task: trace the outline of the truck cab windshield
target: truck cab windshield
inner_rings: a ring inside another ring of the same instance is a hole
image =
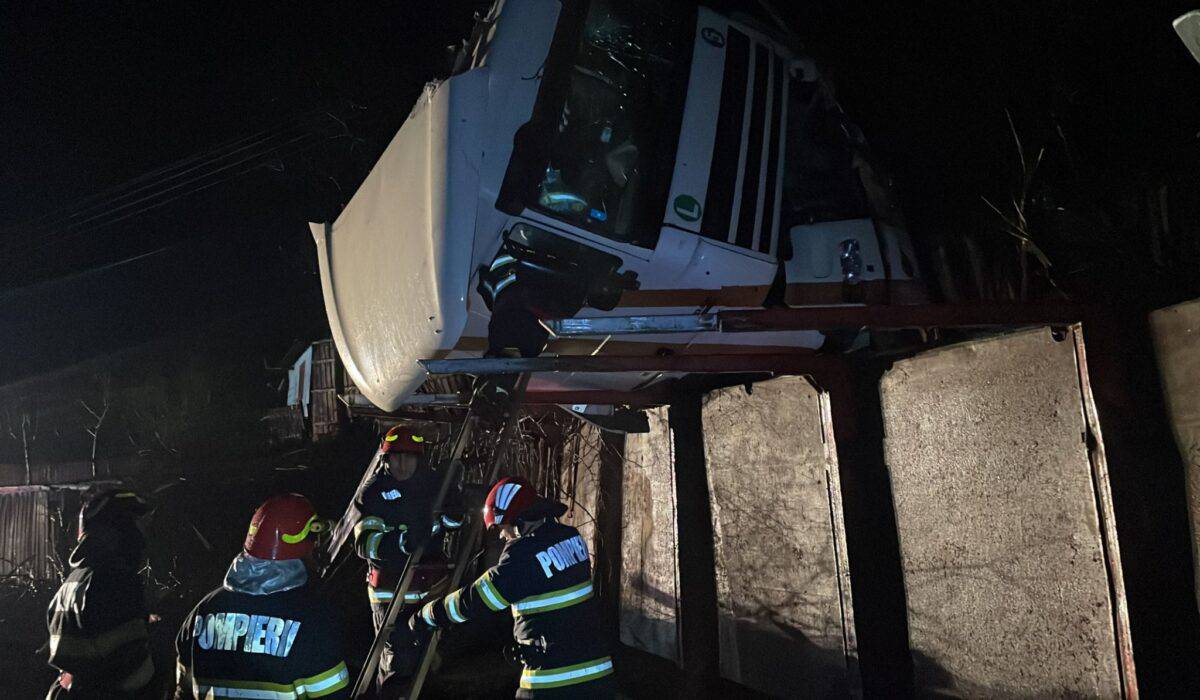
[[[653,248],[657,241],[673,170],[688,76],[693,14],[671,11],[674,3],[647,3],[630,0],[593,0],[589,5],[556,128],[552,132],[548,161],[530,207],[613,240]]]

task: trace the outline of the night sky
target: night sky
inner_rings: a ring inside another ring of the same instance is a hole
[[[425,80],[444,73],[450,61],[444,47],[466,37],[480,2],[309,3],[127,3],[5,3],[0,9],[0,290],[0,383],[172,333],[217,325],[255,348],[286,348],[294,338],[323,336],[324,317],[307,220],[328,217],[350,195],[401,122]],[[805,43],[832,70],[842,102],[895,175],[914,237],[937,242],[985,220],[979,197],[1004,193],[1015,160],[1005,109],[1027,142],[1047,147],[1045,172],[1056,196],[1097,212],[1130,180],[1186,171],[1196,165],[1196,135],[1200,128],[1200,72],[1170,29],[1170,19],[1193,7],[1186,2],[921,3],[775,3]],[[1135,237],[1117,240],[1124,258],[1139,256]],[[1107,249],[1105,239],[1093,238],[1089,249]]]
[[[978,226],[991,216],[980,205],[980,195],[1002,200],[1011,192],[1017,161],[1008,113],[1028,153],[1046,148],[1040,176],[1064,206],[1079,211],[1110,206],[1121,190],[1140,177],[1154,178],[1184,169],[1197,173],[1200,124],[1200,70],[1170,26],[1173,19],[1197,6],[1193,1],[1087,2],[1068,0],[1018,1],[987,3],[797,3],[796,26],[807,27],[807,44],[834,68],[839,97],[896,176],[913,232],[927,239],[952,235],[964,226]]]
[[[96,3],[5,3],[1,9],[0,137],[5,157],[0,162],[0,310],[0,383],[167,334],[215,325],[258,346],[276,345],[281,354],[295,337],[321,334],[324,321],[314,250],[305,220],[319,219],[351,193],[403,119],[424,82],[449,64],[444,47],[467,35],[477,3],[309,4],[300,12],[294,3]],[[143,189],[114,201],[111,189],[187,158],[188,164],[138,183]],[[78,201],[101,196],[81,212]]]

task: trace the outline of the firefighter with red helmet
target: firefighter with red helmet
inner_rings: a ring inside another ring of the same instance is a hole
[[[498,528],[505,543],[498,562],[470,585],[424,605],[408,622],[414,632],[465,622],[490,612],[512,609],[516,654],[524,664],[516,697],[612,698],[614,694],[613,664],[605,644],[598,635],[599,625],[587,546],[577,530],[556,520],[567,510],[563,504],[539,496],[529,482],[519,476],[502,479],[492,487],[484,507],[484,521],[489,528]]]
[[[119,489],[100,492],[82,507],[79,518],[78,543],[68,559],[72,569],[52,600],[47,613],[49,662],[61,672],[46,697],[125,698],[154,697],[154,666],[148,647],[148,614],[145,606],[143,579],[138,573],[144,560],[145,540],[137,521],[150,509],[136,493]]]
[[[326,600],[319,597],[309,578],[314,541],[324,526],[308,499],[295,493],[273,496],[256,509],[241,551],[228,569],[223,585],[207,595],[188,616],[175,639],[178,656],[176,698],[344,698],[349,696],[349,678],[341,647],[341,623]]]
[[[383,438],[376,454],[376,470],[360,490],[354,504],[358,517],[354,527],[355,552],[368,562],[368,592],[376,633],[381,629],[410,555],[425,543],[423,562],[419,562],[402,604],[415,605],[425,597],[431,586],[446,576],[448,563],[440,548],[443,532],[461,527],[461,496],[456,488],[447,493],[441,513],[432,512],[443,476],[430,467],[426,448],[429,443],[423,435],[407,426],[399,425],[390,429]],[[403,625],[397,625],[381,654],[377,678],[379,693],[385,697],[393,695],[415,671],[420,658],[420,650],[414,646],[412,632]]]

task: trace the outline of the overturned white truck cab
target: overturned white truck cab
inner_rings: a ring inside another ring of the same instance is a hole
[[[313,225],[329,324],[344,365],[361,392],[380,409],[395,410],[427,377],[417,360],[476,356],[515,348],[525,355],[549,353],[651,355],[668,353],[763,352],[821,347],[825,339],[819,332],[721,333],[704,331],[548,338],[543,319],[694,314],[732,308],[921,302],[924,296],[910,242],[886,188],[869,163],[862,137],[847,120],[813,63],[754,20],[729,18],[708,9],[628,0],[501,0],[479,21],[452,77],[428,87],[365,181],[334,222]],[[576,374],[538,376],[531,389],[630,388],[663,378],[651,373]]]

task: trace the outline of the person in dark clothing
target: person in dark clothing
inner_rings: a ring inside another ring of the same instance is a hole
[[[149,510],[145,502],[133,492],[110,490],[96,495],[81,509],[77,545],[69,559],[71,571],[53,598],[47,613],[49,663],[61,672],[46,698],[153,698],[154,665],[148,647],[148,616],[145,604],[143,579],[138,575],[144,556],[145,542],[136,520]]]
[[[309,501],[296,493],[270,497],[255,513],[241,553],[233,560],[222,586],[206,595],[187,617],[177,636],[176,698],[268,698],[276,700],[299,698],[345,698],[349,696],[349,676],[342,652],[341,623],[327,601],[320,597],[309,582],[308,569],[316,535],[324,527]]]
[[[409,627],[417,633],[474,619],[486,613],[511,609],[514,617],[515,653],[524,665],[516,698],[613,698],[613,664],[605,642],[601,638],[587,545],[576,529],[556,521],[567,509],[563,504],[540,497],[524,478],[513,477],[500,480],[492,489],[485,504],[484,519],[488,527],[497,527],[506,543],[497,564],[483,573],[474,583],[428,603],[409,619]]]
[[[433,513],[433,507],[443,476],[429,467],[425,437],[405,426],[395,426],[384,436],[376,456],[378,468],[357,495],[354,504],[359,516],[354,528],[355,553],[368,562],[368,596],[377,635],[383,626],[397,586],[410,556],[422,544],[426,545],[423,560],[419,563],[403,603],[414,607],[447,572],[448,563],[440,548],[443,531],[458,529],[462,525],[461,498],[457,488],[448,493],[441,513]],[[381,655],[377,675],[377,687],[382,697],[390,697],[400,692],[405,682],[415,671],[420,659],[420,649],[416,647],[410,629],[401,624],[396,626]]]

